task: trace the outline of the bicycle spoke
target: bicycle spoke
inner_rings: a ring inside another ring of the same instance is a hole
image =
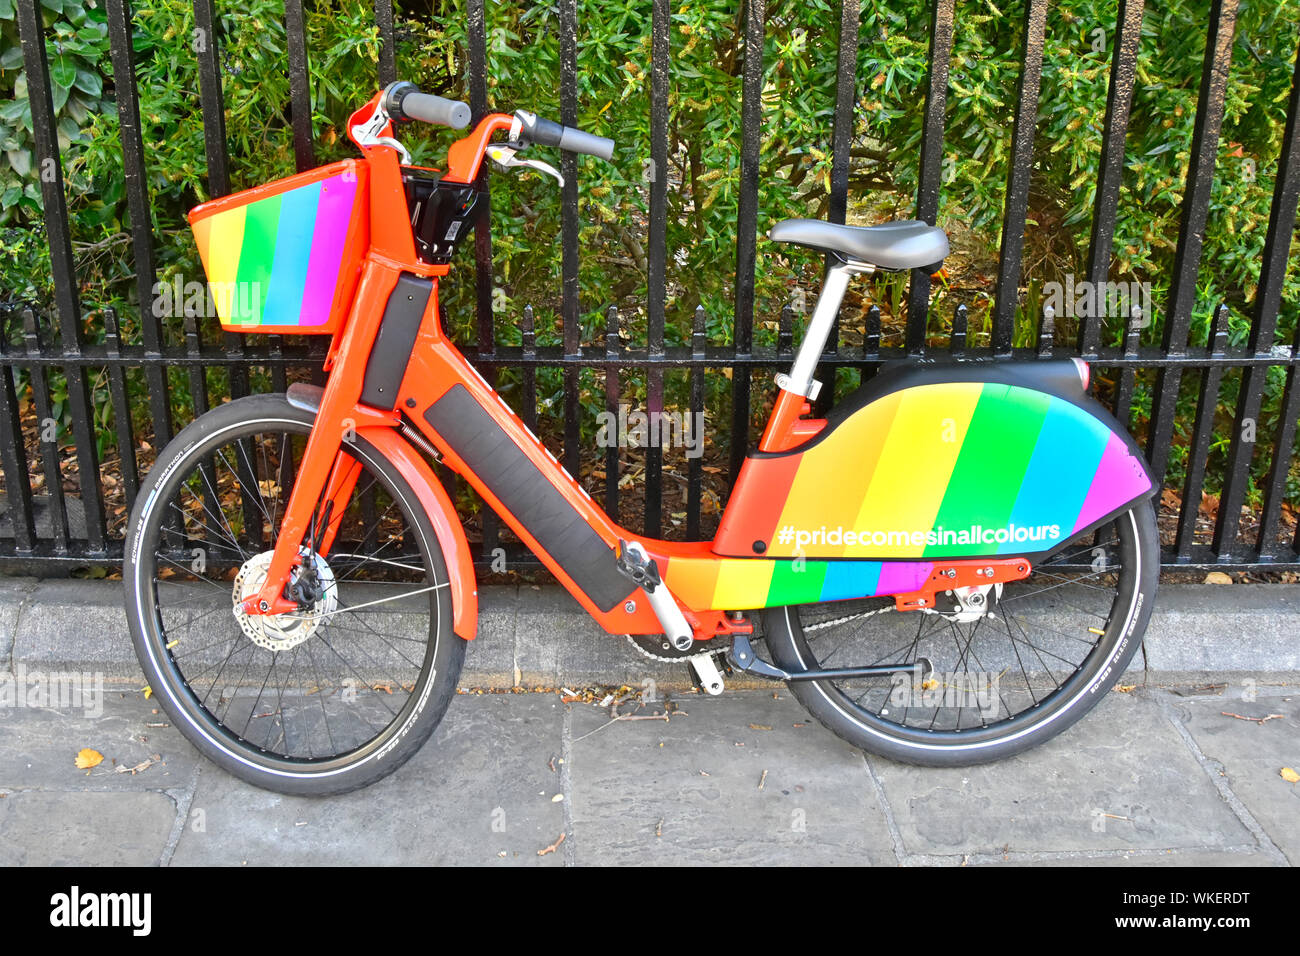
[[[230,567],[264,573],[269,550],[248,570],[253,556],[241,542],[241,535],[259,548],[267,536],[253,525],[265,521],[273,549],[307,436],[304,432],[254,430],[228,439],[222,446],[206,448],[185,475],[178,474],[161,509],[178,520],[184,538],[207,550],[212,569],[156,548],[151,549],[158,635],[182,688],[205,718],[253,750],[308,762],[337,759],[375,739],[402,718],[434,645],[436,632],[423,625],[423,633],[387,627],[392,614],[426,617],[442,604],[449,582],[432,583],[420,541],[402,504],[363,459],[341,452],[333,461],[325,489],[336,487],[343,475],[355,481],[346,500],[338,496],[325,519],[325,494],[317,501],[293,580],[301,610],[237,622],[235,609]],[[332,555],[314,556],[326,531],[333,537]]]
[[[891,606],[861,610],[871,599],[799,608],[809,667],[839,668],[888,665],[911,666],[921,657],[931,661],[933,676],[924,680],[913,678],[909,687],[876,676],[827,680],[850,707],[883,723],[927,734],[985,732],[1059,697],[1069,680],[1092,660],[1107,629],[1125,572],[1120,541],[1113,533],[1108,540],[1090,544],[1092,536],[1033,570],[1027,579],[1002,585],[988,595],[988,613],[959,620],[957,610],[898,611]],[[1056,564],[1088,561],[1103,546],[1108,556],[1106,567],[1057,568]],[[906,627],[896,614],[914,614],[917,620]]]

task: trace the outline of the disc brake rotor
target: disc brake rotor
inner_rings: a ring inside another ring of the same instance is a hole
[[[242,602],[260,591],[265,581],[274,551],[257,554],[244,563],[234,580],[232,592],[234,614],[243,632],[254,644],[272,651],[290,650],[310,638],[320,625],[337,607],[337,583],[332,571],[323,557],[305,548],[301,549],[304,565],[293,568],[289,592],[302,591],[304,567],[308,561],[317,597],[310,605],[285,614],[271,615],[249,615],[242,609]]]

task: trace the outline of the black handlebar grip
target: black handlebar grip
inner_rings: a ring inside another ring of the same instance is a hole
[[[562,149],[578,153],[592,155],[607,161],[612,159],[615,144],[613,140],[592,134],[570,127],[562,127],[562,131],[558,145]]]
[[[541,117],[534,113],[524,110],[518,110],[515,115],[521,126],[521,134],[524,142],[547,146],[559,146],[566,128],[558,123]]]
[[[592,155],[607,161],[611,160],[615,145],[614,141],[548,120],[526,110],[519,110],[515,114],[520,123],[522,136],[526,142],[547,146],[555,146],[572,152]]]
[[[416,120],[455,129],[464,129],[471,121],[471,110],[467,104],[430,94],[421,93],[411,82],[401,81],[389,85],[385,90],[382,102],[385,109],[393,119],[400,121]]]

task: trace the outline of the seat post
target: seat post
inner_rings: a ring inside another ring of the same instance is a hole
[[[815,401],[822,384],[813,377],[840,308],[851,276],[859,274],[869,274],[875,271],[874,265],[854,260],[839,260],[829,267],[808,328],[798,350],[789,376],[779,373],[775,380],[779,388]]]

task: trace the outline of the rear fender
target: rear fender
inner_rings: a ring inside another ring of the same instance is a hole
[[[1157,490],[1138,447],[1106,409],[1086,393],[1073,362],[915,364],[882,374],[837,406],[814,438],[786,451],[751,453],[744,464],[715,538],[713,553],[730,557],[904,560],[1024,556],[1038,562]]]

